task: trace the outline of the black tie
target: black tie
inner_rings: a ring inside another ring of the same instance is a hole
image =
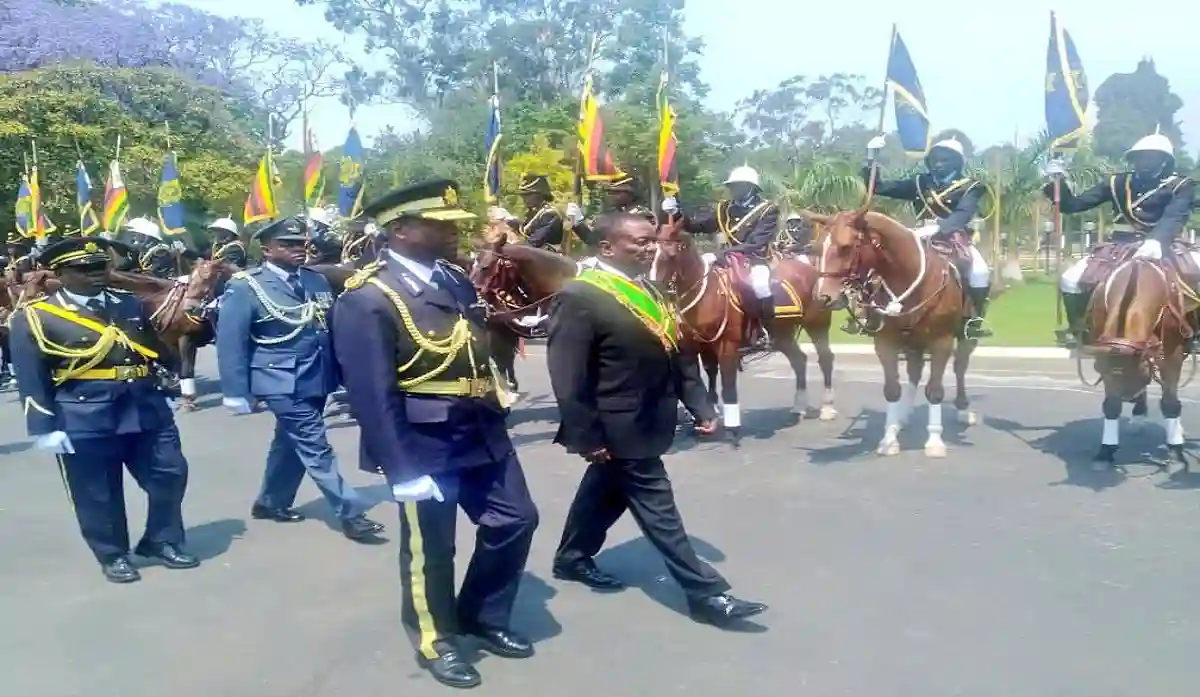
[[[299,279],[299,275],[294,273],[288,275],[288,283],[292,289],[302,301],[305,297],[304,289]]]

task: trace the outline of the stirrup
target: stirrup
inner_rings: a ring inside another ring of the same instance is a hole
[[[972,317],[965,320],[963,333],[964,338],[971,339],[987,338],[993,336],[993,332],[984,325],[984,321],[982,317]]]

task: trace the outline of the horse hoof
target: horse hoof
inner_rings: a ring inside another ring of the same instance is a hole
[[[1118,446],[1108,445],[1102,445],[1101,448],[1093,458],[1091,465],[1093,471],[1100,472],[1107,471],[1115,465],[1115,453]]]
[[[194,412],[198,410],[198,406],[193,402],[187,401],[183,401],[180,406],[180,411],[185,412]]]
[[[819,419],[821,421],[832,421],[836,419],[838,415],[836,408],[831,405],[823,405],[820,410]]]
[[[974,426],[981,422],[978,414],[975,410],[966,409],[958,412],[958,419],[960,423],[969,426]]]
[[[1168,445],[1168,456],[1165,463],[1165,468],[1168,474],[1174,474],[1178,472],[1186,472],[1191,470],[1182,445]]]
[[[885,456],[894,456],[899,454],[900,450],[899,443],[895,440],[881,442],[876,451],[878,455]]]
[[[932,458],[943,458],[947,456],[947,449],[945,443],[940,442],[926,444],[924,450],[926,456]]]

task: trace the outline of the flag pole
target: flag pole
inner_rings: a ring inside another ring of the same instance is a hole
[[[889,41],[888,58],[883,82],[880,108],[877,125],[877,132],[879,136],[884,134],[886,111],[888,100],[891,59],[897,36],[897,24],[893,23]],[[872,150],[869,154],[869,177],[866,195],[864,203],[864,209],[869,205],[873,197],[878,178],[879,166],[876,153]]]

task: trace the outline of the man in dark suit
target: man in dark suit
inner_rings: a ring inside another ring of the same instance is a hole
[[[58,455],[59,468],[83,536],[110,583],[130,583],[141,579],[128,557],[130,549],[123,488],[123,468],[127,468],[148,497],[146,532],[134,549],[136,555],[160,559],[169,569],[198,567],[199,560],[185,551],[181,506],[187,482],[187,468],[173,414],[154,374],[154,364],[168,357],[137,297],[108,287],[109,258],[105,239],[72,237],[44,248],[41,262],[58,276],[62,289],[25,307],[13,316],[11,330],[12,353],[29,434],[36,437],[34,448]]]
[[[341,477],[333,449],[328,440],[323,414],[326,399],[338,386],[338,370],[329,335],[328,323],[333,297],[328,281],[320,274],[301,267],[305,257],[306,229],[303,220],[289,218],[264,226],[258,234],[263,246],[264,265],[233,275],[221,300],[217,336],[218,361],[225,406],[236,414],[251,413],[253,401],[262,399],[276,418],[276,426],[259,495],[251,509],[252,517],[284,523],[303,521],[304,516],[291,507],[306,471],[338,516],[345,536],[356,541],[371,541],[384,527],[366,517],[367,502]]]
[[[656,251],[656,227],[639,215],[613,212],[597,220],[599,258],[596,267],[583,272],[558,294],[550,323],[547,362],[562,420],[555,440],[590,463],[569,512],[553,568],[554,576],[604,590],[620,589],[620,581],[598,569],[592,559],[602,546],[608,530],[628,508],[652,545],[662,554],[669,572],[684,589],[693,619],[718,624],[759,614],[767,606],[734,598],[725,579],[697,556],[685,532],[661,456],[672,446],[676,425],[676,405],[683,390],[702,390],[698,382],[684,381],[676,345],[676,329],[673,311],[645,277]]]
[[[361,468],[384,474],[400,507],[402,622],[418,651],[418,660],[440,683],[464,689],[481,684],[480,674],[461,655],[455,635],[471,635],[485,651],[507,658],[527,658],[535,653],[530,641],[510,629],[510,616],[538,517],[511,441],[490,367],[484,309],[463,270],[444,261],[457,252],[458,230],[453,222],[475,218],[458,206],[458,186],[450,180],[437,180],[393,191],[363,209],[387,236],[388,250],[350,279],[337,301],[334,339],[349,400],[361,428]],[[459,506],[478,527],[476,546],[459,593],[455,595],[455,528]]]

